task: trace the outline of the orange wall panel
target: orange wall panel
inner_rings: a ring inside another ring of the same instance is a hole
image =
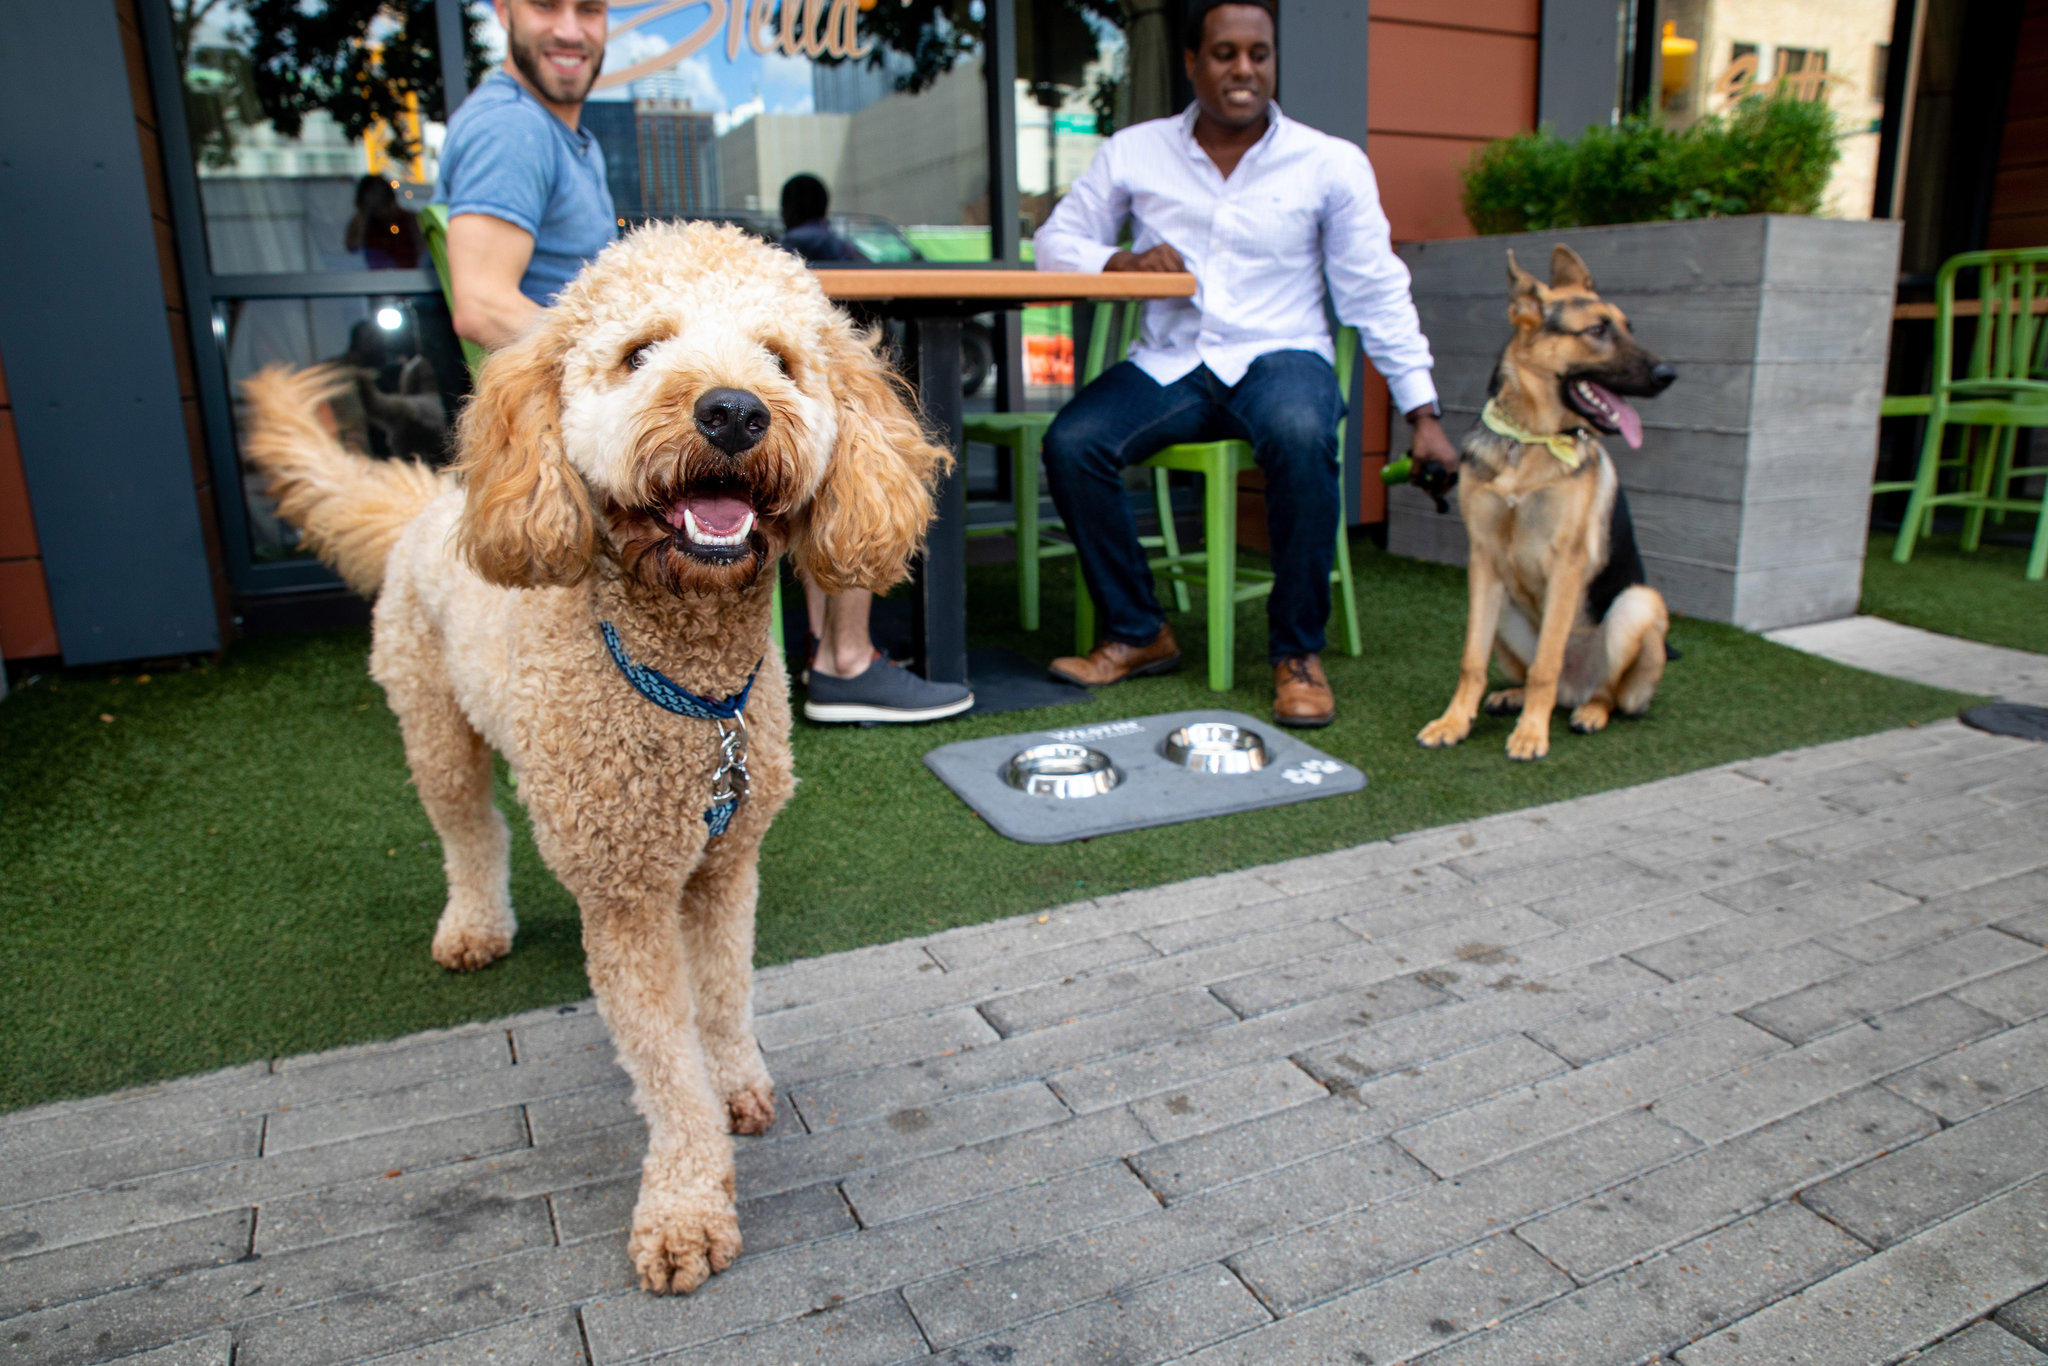
[[[40,559],[0,560],[0,657],[19,658],[47,656],[59,653],[59,642]]]
[[[1381,196],[1397,242],[1463,237],[1473,235],[1461,205],[1460,166],[1483,141],[1373,132],[1368,151],[1379,181]]]
[[[1369,126],[1375,139],[1383,131],[1481,138],[1505,137],[1533,126],[1537,104],[1537,40],[1530,37],[1374,21],[1369,34]]]
[[[1540,30],[1541,0],[1373,0],[1370,9],[1371,18],[1405,21],[1440,27],[1481,29],[1535,36]]]

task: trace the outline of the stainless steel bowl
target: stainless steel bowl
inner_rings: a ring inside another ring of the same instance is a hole
[[[1195,772],[1230,775],[1251,773],[1263,769],[1268,759],[1262,735],[1255,731],[1220,721],[1189,724],[1170,733],[1161,744],[1161,752],[1167,759]]]
[[[1059,742],[1032,746],[1014,755],[1005,767],[1004,775],[1008,784],[1030,795],[1060,798],[1081,798],[1104,794],[1118,785],[1122,775],[1102,752],[1079,744]]]

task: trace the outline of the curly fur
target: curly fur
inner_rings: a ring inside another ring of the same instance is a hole
[[[786,673],[767,636],[773,559],[787,547],[821,585],[885,588],[902,577],[932,515],[932,485],[952,458],[927,440],[873,343],[832,306],[797,260],[729,228],[649,228],[602,252],[520,342],[491,358],[459,426],[458,482],[345,452],[318,421],[330,376],[268,372],[249,382],[252,459],[269,474],[282,509],[359,590],[378,593],[370,665],[399,719],[414,780],[443,845],[449,893],[431,951],[450,970],[479,969],[509,951],[516,926],[508,892],[507,824],[492,802],[491,749],[507,756],[545,861],[578,901],[590,981],[650,1130],[628,1251],[647,1289],[688,1292],[739,1254],[729,1133],[759,1133],[773,1121],[774,1094],[751,1029],[751,971],[758,846],[792,789]],[[638,696],[611,663],[597,622],[612,620],[634,658],[707,695],[730,695],[760,666],[748,712],[750,791],[725,835],[709,841],[705,823],[719,727],[667,713]],[[700,489],[748,499],[758,518],[744,550],[710,558],[689,549],[677,509]],[[696,399],[710,387],[748,389],[771,411],[760,443],[735,457],[704,440],[692,421]]]

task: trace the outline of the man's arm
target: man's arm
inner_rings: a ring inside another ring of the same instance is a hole
[[[1435,415],[1437,393],[1431,372],[1434,361],[1410,295],[1410,272],[1392,249],[1390,227],[1379,198],[1376,181],[1363,153],[1353,148],[1341,154],[1325,211],[1323,227],[1325,267],[1338,319],[1357,328],[1366,351],[1388,384],[1395,407],[1414,425],[1414,452],[1418,458],[1455,466],[1457,455]]]
[[[1082,176],[1068,190],[1033,237],[1036,269],[1096,273],[1108,268],[1114,258],[1131,255],[1117,250],[1117,237],[1128,211],[1129,197],[1119,182],[1113,165],[1117,152],[1113,141],[1102,145]]]
[[[518,288],[535,249],[533,236],[523,228],[499,218],[479,213],[462,213],[450,219],[447,235],[447,252],[454,327],[460,337],[492,351],[515,338],[540,307]]]

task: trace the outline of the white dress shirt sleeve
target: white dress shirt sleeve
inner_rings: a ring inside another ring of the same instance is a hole
[[[1120,156],[1116,138],[1102,144],[1084,174],[1074,182],[1033,237],[1035,265],[1038,270],[1098,273],[1117,252],[1119,235],[1129,211],[1130,195],[1114,167]]]
[[[1326,273],[1334,309],[1340,321],[1357,328],[1365,351],[1388,384],[1395,408],[1404,414],[1431,403],[1438,397],[1431,373],[1433,358],[1412,300],[1410,271],[1392,249],[1389,222],[1382,208],[1375,177],[1364,153],[1348,143],[1334,161],[1322,226]]]

